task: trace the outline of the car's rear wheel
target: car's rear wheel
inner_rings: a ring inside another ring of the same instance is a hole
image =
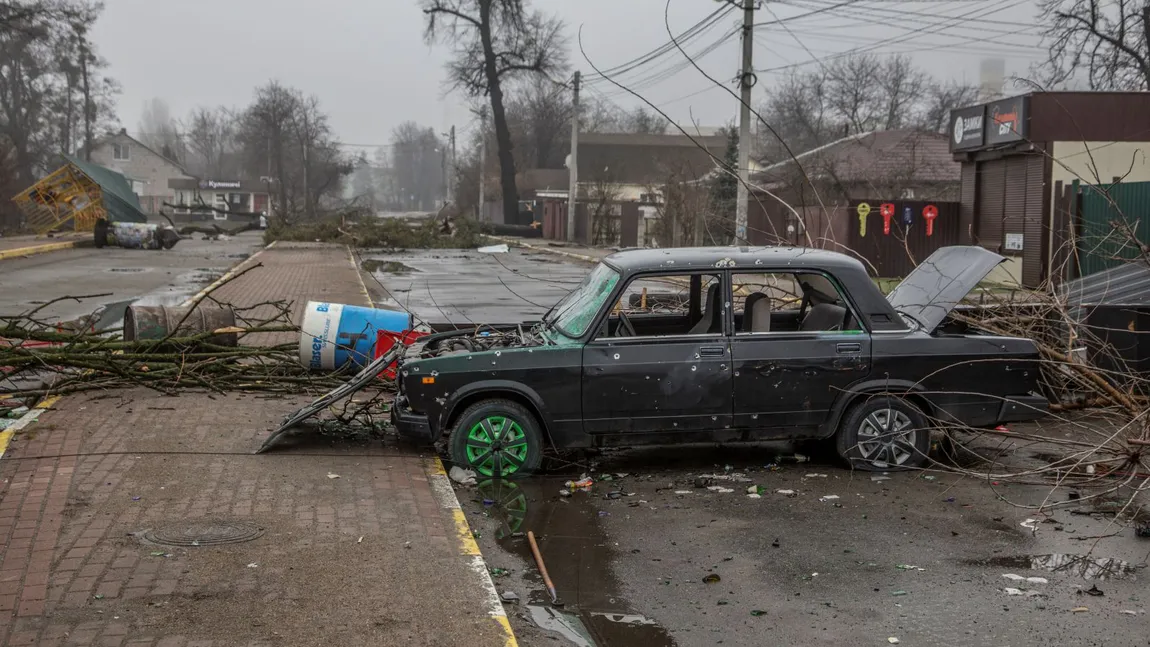
[[[469,469],[486,478],[507,478],[530,473],[538,469],[542,461],[543,439],[539,424],[532,413],[518,403],[503,399],[487,399],[471,405],[459,417],[450,434],[450,452],[452,461],[456,464]]]
[[[836,437],[837,449],[840,456],[857,469],[872,471],[894,471],[921,468],[928,462],[931,430],[921,410],[912,403],[900,397],[889,395],[873,395],[852,406],[843,419]]]

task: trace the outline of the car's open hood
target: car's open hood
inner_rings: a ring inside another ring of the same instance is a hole
[[[913,271],[887,296],[888,300],[899,313],[907,315],[923,326],[927,332],[932,332],[964,297],[998,265],[1007,259],[1001,256],[978,246],[952,246],[938,249],[925,260]]]

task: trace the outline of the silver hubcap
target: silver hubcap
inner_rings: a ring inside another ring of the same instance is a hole
[[[889,465],[900,466],[906,464],[918,452],[916,448],[917,432],[910,419],[904,412],[888,408],[874,411],[864,419],[858,432],[858,447],[862,458],[879,468]]]

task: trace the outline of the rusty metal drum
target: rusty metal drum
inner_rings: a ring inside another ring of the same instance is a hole
[[[124,340],[129,341],[161,340],[170,335],[175,327],[180,327],[172,337],[185,337],[226,328],[235,327],[235,314],[231,308],[212,306],[199,305],[194,310],[190,307],[150,306],[131,306],[124,315]],[[215,335],[207,339],[207,343],[223,346],[237,346],[239,337],[234,331]]]

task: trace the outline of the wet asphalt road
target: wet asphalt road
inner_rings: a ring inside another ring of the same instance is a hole
[[[559,496],[564,482],[579,473],[529,478],[513,484],[491,483],[457,490],[490,566],[512,571],[496,580],[498,589],[515,591],[523,602],[507,607],[523,645],[562,644],[611,646],[796,645],[886,645],[894,637],[903,645],[1150,645],[1150,589],[1145,588],[1150,541],[1134,538],[1132,530],[1109,527],[1106,518],[1058,512],[1035,533],[1019,525],[1035,514],[999,499],[988,484],[948,474],[891,474],[889,478],[845,470],[833,462],[779,463],[775,453],[788,448],[633,449],[599,461],[595,475],[626,473],[567,497]],[[534,531],[570,623],[559,634],[539,626],[557,627],[525,540],[511,533]],[[1006,485],[997,491],[1015,503],[1036,503],[1049,489]],[[1042,562],[1050,554],[1092,557],[1051,573]],[[1084,579],[1075,567],[1099,563],[1116,574],[1103,579]],[[723,492],[696,487],[696,478],[708,475]],[[762,486],[761,499],[746,496],[749,486]],[[1007,579],[1007,575],[1047,579],[1046,583]],[[1118,531],[1117,538],[1085,539]],[[1101,597],[1085,592],[1096,585]],[[775,491],[794,490],[793,498]]]
[[[89,300],[60,302],[45,308],[40,314],[66,321],[88,314],[101,305],[135,298],[138,305],[178,305],[263,245],[261,232],[246,232],[226,241],[203,241],[200,236],[180,241],[172,250],[140,250],[116,248],[80,248],[9,260],[0,261],[0,314],[17,314],[58,297],[107,293],[112,295]]]
[[[514,249],[504,254],[482,254],[472,250],[435,250],[394,254],[364,252],[361,258],[387,261],[398,265],[384,266],[373,273],[387,290],[381,303],[400,306],[413,312],[417,318],[433,323],[480,324],[515,323],[539,318],[554,304],[577,285],[591,269],[591,265],[561,259],[555,255]],[[381,292],[380,284],[368,285],[374,294]]]

